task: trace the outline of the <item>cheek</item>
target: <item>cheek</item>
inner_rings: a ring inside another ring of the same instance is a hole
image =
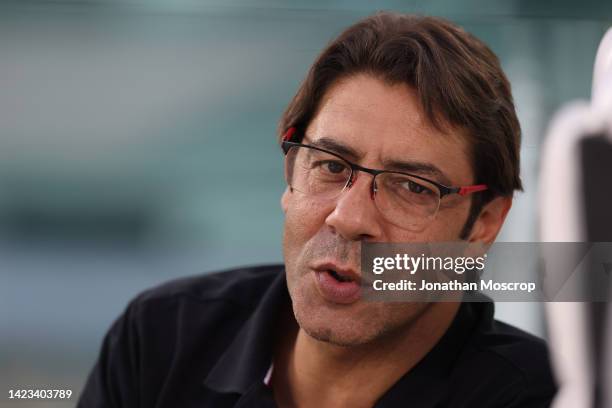
[[[287,264],[295,263],[298,259],[300,252],[304,249],[311,238],[316,235],[319,230],[324,227],[326,218],[333,210],[333,202],[326,203],[314,202],[305,198],[296,192],[292,192],[287,201],[287,206],[285,214],[284,233],[284,248],[285,260]]]
[[[448,208],[441,208],[435,220],[433,220],[430,228],[434,238],[440,241],[445,240],[458,240],[464,225],[467,220],[469,214],[470,204],[469,200],[464,200],[463,202],[453,203],[453,206]]]
[[[410,231],[401,229],[388,224],[384,230],[384,238],[380,241],[387,242],[425,242],[448,241],[456,241],[460,235],[469,213],[469,203],[464,203],[458,202],[445,208],[441,208],[437,215],[426,228],[418,231]]]

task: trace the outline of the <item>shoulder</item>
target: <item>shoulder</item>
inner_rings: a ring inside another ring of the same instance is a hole
[[[188,347],[197,347],[196,340],[202,344],[208,344],[222,338],[224,342],[233,336],[252,315],[260,304],[263,297],[275,287],[282,289],[279,285],[272,284],[279,279],[284,279],[284,267],[280,265],[263,265],[229,270],[183,278],[170,281],[142,292],[129,303],[122,317],[141,339],[140,344],[160,350],[181,345],[186,351]]]
[[[494,320],[490,330],[483,332],[474,340],[474,354],[485,356],[489,359],[496,361],[497,365],[513,373],[527,383],[550,380],[552,377],[547,343],[542,339],[504,322]]]
[[[284,265],[274,264],[231,269],[182,278],[169,281],[145,291],[134,298],[131,303],[137,305],[144,305],[178,301],[209,302],[221,301],[234,304],[239,307],[250,307],[256,304],[260,295],[267,290],[274,279],[284,272]]]
[[[110,337],[127,338],[126,334],[131,334],[139,339],[138,344],[143,346],[154,345],[158,349],[173,347],[185,339],[196,339],[199,335],[206,336],[200,340],[206,342],[211,340],[211,333],[230,336],[238,330],[244,322],[250,317],[261,301],[262,296],[271,288],[275,279],[280,279],[284,272],[283,265],[264,265],[229,270],[192,276],[169,281],[144,291],[132,299],[109,332]]]
[[[486,327],[481,327],[476,331],[459,359],[454,375],[462,385],[457,384],[465,392],[473,394],[473,400],[482,402],[487,400],[501,402],[501,406],[542,407],[549,406],[556,391],[556,387],[550,362],[548,347],[544,340],[508,324],[493,319]],[[492,402],[490,406],[498,406]]]
[[[280,264],[236,269],[173,280],[145,291],[135,297],[107,332],[98,359],[80,399],[79,406],[155,406],[168,382],[180,377],[184,388],[196,393],[201,387],[201,381],[259,304],[262,296],[269,291],[276,279],[283,279],[284,269]]]
[[[263,297],[275,287],[282,288],[282,286],[272,284],[279,279],[284,279],[284,267],[280,265],[266,265],[235,269],[183,278],[170,281],[142,292],[131,301],[122,317],[137,334],[141,344],[158,350],[173,349],[179,346],[185,351],[200,344],[223,348],[225,341],[233,336],[252,315],[260,304]]]

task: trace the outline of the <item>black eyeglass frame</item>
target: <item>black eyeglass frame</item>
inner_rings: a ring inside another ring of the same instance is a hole
[[[419,179],[436,186],[440,193],[440,199],[449,194],[457,194],[464,196],[472,193],[486,190],[488,187],[483,184],[467,186],[447,186],[432,180],[414,174],[390,170],[383,170],[367,168],[359,165],[348,160],[338,154],[325,149],[310,145],[284,140],[281,145],[284,154],[287,155],[291,147],[304,147],[320,151],[332,155],[349,164],[351,171],[346,187],[350,187],[353,183],[355,171],[361,171],[372,175],[375,177],[380,174],[387,173],[403,175]],[[374,182],[372,184],[372,193],[376,193],[376,186]]]

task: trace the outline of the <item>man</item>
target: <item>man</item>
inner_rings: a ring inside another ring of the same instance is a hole
[[[285,265],[244,269],[175,281],[144,293],[134,300],[106,336],[100,356],[78,404],[83,407],[373,407],[548,407],[555,392],[544,342],[519,330],[494,320],[492,303],[464,303],[368,302],[361,297],[360,247],[363,242],[412,242],[463,241],[493,243],[511,206],[513,191],[521,188],[518,157],[520,134],[509,85],[494,54],[477,39],[452,24],[437,18],[381,13],[361,21],[346,30],[321,53],[279,122],[288,186],[280,201],[285,215],[284,248]]]

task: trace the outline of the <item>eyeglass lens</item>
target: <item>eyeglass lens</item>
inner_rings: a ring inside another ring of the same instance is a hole
[[[405,174],[392,172],[385,172],[376,175],[374,180],[376,192],[374,200],[377,207],[387,221],[400,227],[410,229],[421,229],[428,224],[435,215],[438,209],[440,200],[440,191],[436,185],[416,177]],[[306,146],[292,146],[286,156],[286,175],[287,183],[295,190],[313,199],[322,200],[328,200],[337,198],[347,186],[352,176],[352,171],[350,163],[335,155]]]

